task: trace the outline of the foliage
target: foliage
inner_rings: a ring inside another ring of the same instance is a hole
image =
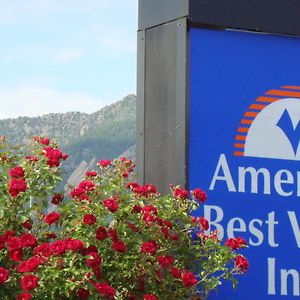
[[[203,299],[225,279],[236,281],[233,275],[244,273],[248,267],[248,262],[244,257],[235,253],[237,249],[245,246],[245,241],[241,238],[233,238],[226,241],[226,245],[221,245],[216,232],[208,233],[208,222],[202,217],[191,217],[190,213],[206,200],[206,193],[200,189],[195,189],[191,193],[179,187],[170,186],[171,194],[162,197],[153,185],[139,185],[131,180],[134,167],[133,162],[125,158],[111,160],[102,160],[98,162],[99,171],[88,171],[84,180],[70,192],[70,198],[55,190],[61,179],[60,163],[68,157],[58,149],[56,142],[42,137],[35,137],[31,147],[11,147],[2,138],[0,157],[0,220],[0,299],[7,299],[143,299],[147,300],[164,299]],[[48,200],[58,207],[55,211],[45,214]]]

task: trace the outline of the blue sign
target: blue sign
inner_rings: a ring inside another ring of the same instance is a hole
[[[251,263],[248,273],[244,276],[239,276],[239,287],[234,291],[230,283],[224,284],[219,290],[219,295],[212,295],[211,299],[231,300],[298,299],[300,295],[300,107],[300,39],[298,38],[232,31],[219,31],[199,29],[190,29],[190,54],[189,153],[189,188],[201,187],[207,191],[209,198],[198,213],[210,220],[212,230],[217,229],[223,239],[240,236],[245,238],[249,246],[243,253]]]

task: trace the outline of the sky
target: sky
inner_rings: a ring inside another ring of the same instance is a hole
[[[136,42],[137,20],[137,0],[6,0],[0,0],[0,36],[1,40],[0,53],[0,119],[22,116],[36,116],[51,113],[72,111],[93,112],[136,91]]]

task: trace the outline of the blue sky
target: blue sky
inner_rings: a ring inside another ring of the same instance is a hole
[[[120,99],[130,93],[135,93],[136,87],[136,41],[137,19],[137,0],[6,0],[0,0],[0,36],[1,40],[0,55],[0,98],[1,102],[0,118],[13,118],[19,116],[35,116],[53,112],[79,111],[86,112],[93,112],[104,106]]]

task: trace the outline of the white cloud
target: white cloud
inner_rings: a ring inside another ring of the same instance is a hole
[[[77,60],[81,58],[85,51],[83,49],[77,48],[71,48],[67,49],[52,49],[52,51],[53,59],[60,62],[65,62],[65,63]]]
[[[85,51],[84,49],[77,47],[64,47],[64,48],[57,46],[58,47],[53,46],[41,45],[32,45],[24,47],[13,48],[9,51],[0,50],[0,60],[8,62],[28,62],[29,60],[36,61],[41,60],[42,62],[61,63],[67,63],[75,61],[79,59],[84,55]]]
[[[43,22],[47,22],[51,21],[50,17],[54,14],[60,13],[67,14],[78,13],[76,12],[84,13],[93,12],[102,9],[111,2],[108,0],[91,0],[87,1],[83,0],[16,0],[0,0],[0,23],[5,24],[10,24],[15,22],[22,23],[33,23],[39,20]]]
[[[102,107],[105,102],[87,95],[74,92],[78,87],[70,87],[68,93],[61,87],[67,82],[80,82],[80,86],[86,90],[90,89],[92,95],[96,88],[98,93],[102,93],[100,97],[111,100],[124,95],[124,90],[132,89],[135,76],[128,76],[124,79],[124,73],[135,74],[135,65],[131,65],[136,52],[136,40],[137,0],[7,0],[0,0],[0,34],[5,42],[0,49],[0,102],[2,106],[0,110],[0,118],[13,117],[22,115],[33,116],[56,111],[78,110],[83,111],[93,111]],[[87,68],[91,68],[91,79],[81,80],[83,71],[88,76]],[[123,82],[110,92],[107,90],[112,86],[111,82]]]
[[[24,85],[14,87],[0,87],[0,102],[2,106],[0,110],[0,119],[9,118],[14,118],[20,116],[31,116],[29,117],[37,116],[49,113],[76,111],[85,112],[89,113],[94,112],[107,104],[100,99],[82,93],[68,92],[63,92],[49,87]]]
[[[101,34],[100,41],[101,46],[105,47],[107,50],[122,53],[130,52],[135,54],[137,45],[136,44],[136,40],[135,35],[126,32],[120,28],[116,29],[110,28],[109,29],[105,31]]]
[[[49,0],[26,0],[28,1],[12,0],[8,1],[4,0],[0,0],[0,5],[1,9],[0,14],[0,23],[5,24],[9,24],[17,22],[21,22],[25,21],[31,22],[37,19],[41,19],[46,16],[58,10],[57,4],[53,1]]]
[[[79,12],[94,12],[98,10],[100,14],[100,9],[102,9],[108,6],[109,6],[112,1],[113,0],[88,0],[90,1],[82,0],[56,0],[56,2],[60,5],[60,9],[61,11],[65,11],[67,12],[71,10]],[[40,0],[35,0],[38,1]],[[116,0],[119,1],[121,0]]]
[[[125,54],[129,53],[135,55],[137,46],[136,30],[132,26],[108,26],[100,21],[96,24],[94,23],[80,32],[76,34],[76,38],[73,39],[77,41],[77,45],[93,45],[93,50],[99,49],[111,55],[111,52],[115,53]]]

